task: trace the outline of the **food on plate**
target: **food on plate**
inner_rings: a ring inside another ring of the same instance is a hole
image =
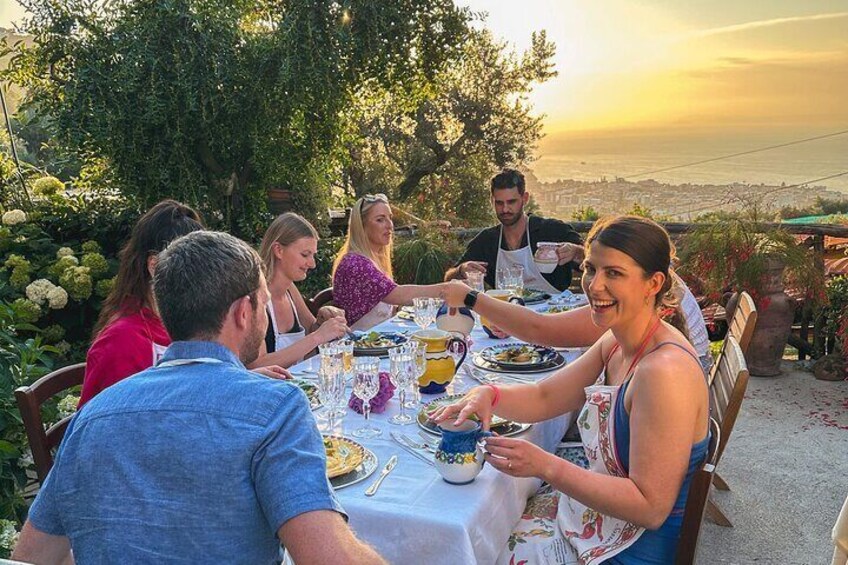
[[[364,457],[362,449],[359,445],[340,437],[324,436],[323,441],[326,454],[327,475],[330,479],[350,472],[360,465]]]
[[[395,345],[395,341],[376,331],[371,331],[358,337],[354,341],[354,347],[361,349],[372,349],[388,347]]]
[[[570,306],[566,305],[559,304],[561,305],[551,305],[543,312],[547,314],[552,314],[565,312],[574,309]]]
[[[499,352],[494,355],[494,359],[499,362],[517,364],[524,363],[528,364],[541,362],[542,356],[535,347],[526,345],[518,346],[508,347]]]

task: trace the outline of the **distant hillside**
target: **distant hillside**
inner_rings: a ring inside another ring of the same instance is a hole
[[[580,207],[591,207],[602,214],[623,213],[631,210],[637,204],[652,211],[655,215],[685,221],[711,211],[737,211],[751,201],[762,197],[762,207],[776,213],[783,206],[805,207],[813,205],[818,197],[840,200],[846,196],[842,193],[817,186],[806,186],[794,187],[739,183],[726,185],[710,184],[666,184],[651,180],[632,182],[620,178],[613,180],[588,181],[562,180],[551,183],[538,183],[533,192],[543,214],[569,220]]]

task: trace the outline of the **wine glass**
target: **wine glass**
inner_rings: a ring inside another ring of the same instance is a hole
[[[359,357],[354,359],[353,366],[353,394],[361,400],[365,422],[363,426],[353,431],[355,437],[367,439],[381,435],[381,430],[370,424],[369,417],[371,409],[370,402],[377,394],[379,390],[379,358],[373,357]]]
[[[390,375],[393,382],[399,391],[400,413],[389,419],[389,423],[397,425],[405,425],[413,423],[413,418],[405,413],[406,390],[415,374],[415,369],[413,365],[415,362],[411,349],[404,345],[389,349],[390,371]]]
[[[410,340],[406,345],[410,350],[411,355],[414,361],[411,368],[413,369],[413,376],[410,383],[412,387],[412,399],[406,403],[406,408],[416,409],[421,401],[419,382],[420,377],[425,374],[427,361],[426,356],[426,344],[416,340]]]

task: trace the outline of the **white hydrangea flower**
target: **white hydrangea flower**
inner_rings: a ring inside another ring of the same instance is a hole
[[[16,530],[14,522],[5,519],[0,521],[0,548],[10,551],[13,550],[17,542],[19,533]]]
[[[71,394],[71,395],[66,396],[58,402],[57,407],[58,415],[60,419],[73,415],[77,411],[77,407],[80,399],[76,396]]]
[[[46,279],[39,279],[26,286],[25,293],[28,299],[40,306],[47,300],[49,292],[56,287],[52,282]]]
[[[27,217],[25,212],[19,209],[14,209],[4,213],[2,216],[2,223],[10,226],[19,224],[27,222]]]
[[[65,256],[73,256],[74,252],[72,248],[68,247],[61,247],[56,253],[56,258],[59,259]]]
[[[68,299],[68,293],[62,286],[54,286],[49,291],[46,296],[50,309],[62,309],[67,305]]]

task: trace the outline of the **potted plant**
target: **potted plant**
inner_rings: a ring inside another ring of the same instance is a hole
[[[802,295],[815,306],[826,301],[823,269],[812,250],[801,244],[787,231],[766,226],[756,220],[756,213],[745,215],[720,217],[715,221],[699,225],[681,241],[681,274],[702,290],[709,299],[718,302],[725,293],[747,291],[754,300],[759,314],[753,337],[746,356],[750,373],[759,376],[775,376],[780,374],[780,364],[796,309],[796,301],[788,296],[784,289],[791,288],[795,296]],[[735,307],[735,298],[731,297],[727,304],[728,321]]]

